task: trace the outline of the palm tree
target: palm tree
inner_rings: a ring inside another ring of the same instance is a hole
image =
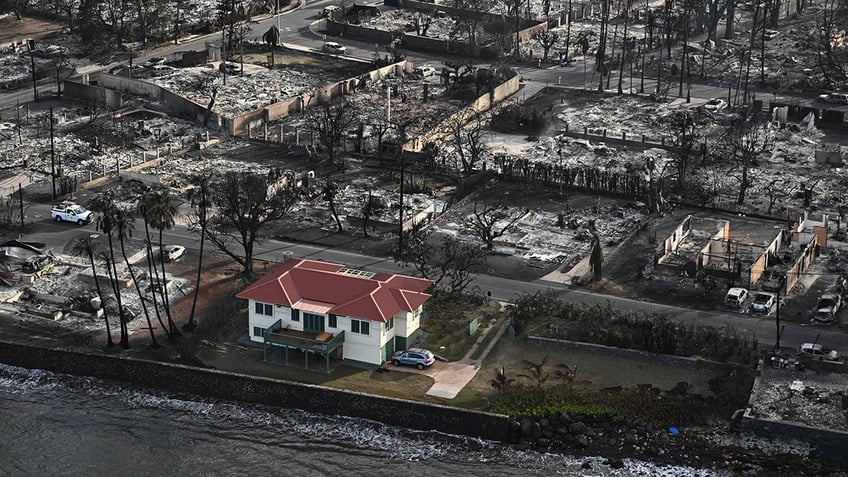
[[[120,244],[121,253],[131,277],[138,295],[148,326],[153,349],[160,347],[156,339],[148,309],[133,267],[128,258],[126,251],[125,243],[127,239],[131,238],[134,230],[134,215],[131,211],[121,208],[116,208],[115,219],[115,231]]]
[[[163,321],[160,312],[157,299],[157,294],[159,291],[158,284],[160,283],[158,271],[154,265],[152,243],[150,235],[151,211],[151,205],[153,201],[152,196],[155,192],[151,189],[147,188],[141,195],[140,199],[137,204],[137,212],[142,216],[145,230],[145,246],[148,269],[148,273],[151,278],[151,294],[155,313],[158,321],[169,340],[173,341],[174,338],[169,329]]]
[[[188,322],[183,327],[185,331],[190,331],[196,328],[195,317],[197,300],[199,294],[205,242],[208,219],[208,213],[211,206],[210,189],[212,175],[208,173],[203,173],[191,177],[190,181],[194,187],[189,190],[188,196],[191,206],[194,211],[191,226],[191,228],[199,228],[200,238],[199,256],[197,270],[195,287],[193,300]]]
[[[537,386],[541,388],[543,384],[547,381],[549,374],[544,370],[549,356],[545,356],[540,362],[535,362],[527,360],[522,360],[522,363],[526,366],[525,368],[527,372],[523,374],[519,374],[518,376],[524,378],[534,381]]]
[[[97,230],[102,231],[106,236],[108,241],[109,247],[107,254],[108,258],[107,265],[109,269],[110,281],[118,306],[121,329],[121,333],[120,344],[124,348],[129,350],[128,331],[125,312],[122,302],[121,292],[117,280],[117,273],[115,256],[114,251],[114,237],[116,230],[115,225],[117,208],[114,201],[114,196],[112,192],[106,192],[97,196],[90,204],[93,211],[97,212],[96,225]]]
[[[270,69],[273,69],[275,65],[275,46],[279,43],[279,39],[280,33],[278,28],[274,25],[267,31],[263,34],[262,38],[264,43],[268,44],[271,48],[271,62]]]
[[[92,271],[94,281],[103,312],[103,315],[106,326],[107,338],[107,347],[114,347],[114,343],[112,339],[111,331],[107,313],[105,299],[99,281],[97,273],[97,268],[95,260],[95,255],[97,251],[94,241],[91,236],[84,236],[77,239],[72,246],[71,253],[75,256],[84,256],[88,258]]]
[[[177,212],[177,209],[172,200],[170,193],[167,189],[161,189],[144,195],[142,199],[149,201],[146,207],[148,212],[147,220],[150,226],[158,231],[159,259],[161,271],[161,279],[163,295],[163,307],[167,317],[169,329],[172,335],[177,335],[178,331],[173,321],[170,310],[168,292],[166,280],[165,268],[163,236],[164,230],[169,229],[174,225]]]

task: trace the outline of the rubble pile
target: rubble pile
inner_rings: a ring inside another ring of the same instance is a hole
[[[549,59],[556,59],[559,52],[565,50],[567,45],[569,50],[568,59],[575,59],[583,55],[583,38],[588,46],[587,55],[593,57],[599,45],[600,21],[572,21],[570,29],[570,38],[568,34],[568,26],[564,23],[559,27],[548,30],[556,34],[558,38],[549,51]],[[544,50],[542,43],[537,38],[529,38],[521,43],[522,50],[534,50],[534,58],[541,58]],[[645,25],[631,22],[628,26],[627,37],[636,42],[641,41],[645,33]],[[623,25],[619,25],[617,34],[615,47],[616,55],[621,51],[623,43]],[[609,31],[608,46],[612,53],[612,43],[615,26],[611,26]]]
[[[214,91],[215,99],[213,111],[230,116],[246,113],[318,88],[332,83],[334,79],[301,72],[293,69],[279,69],[259,72],[243,76],[227,75],[227,85],[223,84],[223,74],[210,68],[194,67],[170,71],[164,75],[151,78],[148,80],[186,98],[206,107],[210,102]]]
[[[446,16],[442,17],[400,9],[385,10],[379,15],[361,23],[362,27],[378,29],[384,31],[402,31],[412,35],[417,35],[415,23],[417,17],[422,29],[427,21],[431,22],[424,36],[438,39],[467,40],[467,34],[463,29],[457,28],[457,23],[453,18]]]
[[[110,172],[116,172],[118,167],[122,170],[191,145],[204,130],[186,121],[163,117],[143,111],[127,114],[115,121],[110,117],[99,117],[100,112],[79,107],[60,107],[53,110],[55,122],[53,144],[56,160],[56,167],[65,175],[74,177],[83,182]],[[4,128],[0,132],[0,154],[4,159],[4,166],[18,168],[34,181],[46,180],[51,170],[50,120],[48,110],[22,114],[19,140],[16,121],[4,123]]]
[[[848,431],[848,419],[844,410],[843,404],[848,386],[848,379],[844,374],[836,373],[817,374],[810,372],[799,373],[786,370],[768,369],[766,379],[761,379],[759,387],[755,389],[752,399],[753,405],[753,413],[759,418],[779,420],[843,432]]]
[[[540,210],[523,211],[516,208],[509,208],[508,217],[522,216],[520,220],[502,237],[496,241],[501,253],[512,253],[524,259],[542,262],[574,264],[590,252],[592,236],[590,229],[594,227],[603,246],[613,246],[620,243],[641,225],[647,217],[645,211],[632,205],[624,204],[614,206],[606,205],[578,210],[567,210],[557,213]],[[451,235],[467,241],[478,241],[468,223],[454,217],[435,226],[434,231]],[[497,224],[495,229],[504,226],[507,222]]]

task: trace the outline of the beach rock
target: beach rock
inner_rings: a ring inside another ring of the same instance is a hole
[[[587,430],[588,428],[585,423],[581,422],[575,422],[569,425],[569,432],[572,434],[584,434]]]

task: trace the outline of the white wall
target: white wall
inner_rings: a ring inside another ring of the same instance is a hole
[[[254,336],[253,331],[254,327],[260,327],[264,329],[269,327],[278,320],[288,315],[288,308],[273,305],[274,309],[274,316],[260,315],[255,313],[255,300],[249,300],[248,305],[248,333],[251,340],[257,342],[263,342],[263,338],[260,336]]]
[[[395,336],[408,337],[416,331],[420,326],[420,318],[423,306],[422,305],[412,312],[406,312],[402,311],[395,315]]]
[[[380,352],[382,337],[381,322],[368,321],[370,325],[370,335],[364,335],[351,332],[351,320],[356,318],[339,316],[338,321],[339,329],[333,331],[337,332],[341,330],[345,331],[344,353],[343,358],[378,365],[382,364],[382,359]]]

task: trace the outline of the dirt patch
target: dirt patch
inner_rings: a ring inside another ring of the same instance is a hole
[[[4,17],[0,18],[0,44],[15,43],[28,39],[39,39],[56,32],[62,31],[63,25],[59,23],[53,22],[47,20],[28,17],[24,17],[20,20],[17,20],[14,15]]]

